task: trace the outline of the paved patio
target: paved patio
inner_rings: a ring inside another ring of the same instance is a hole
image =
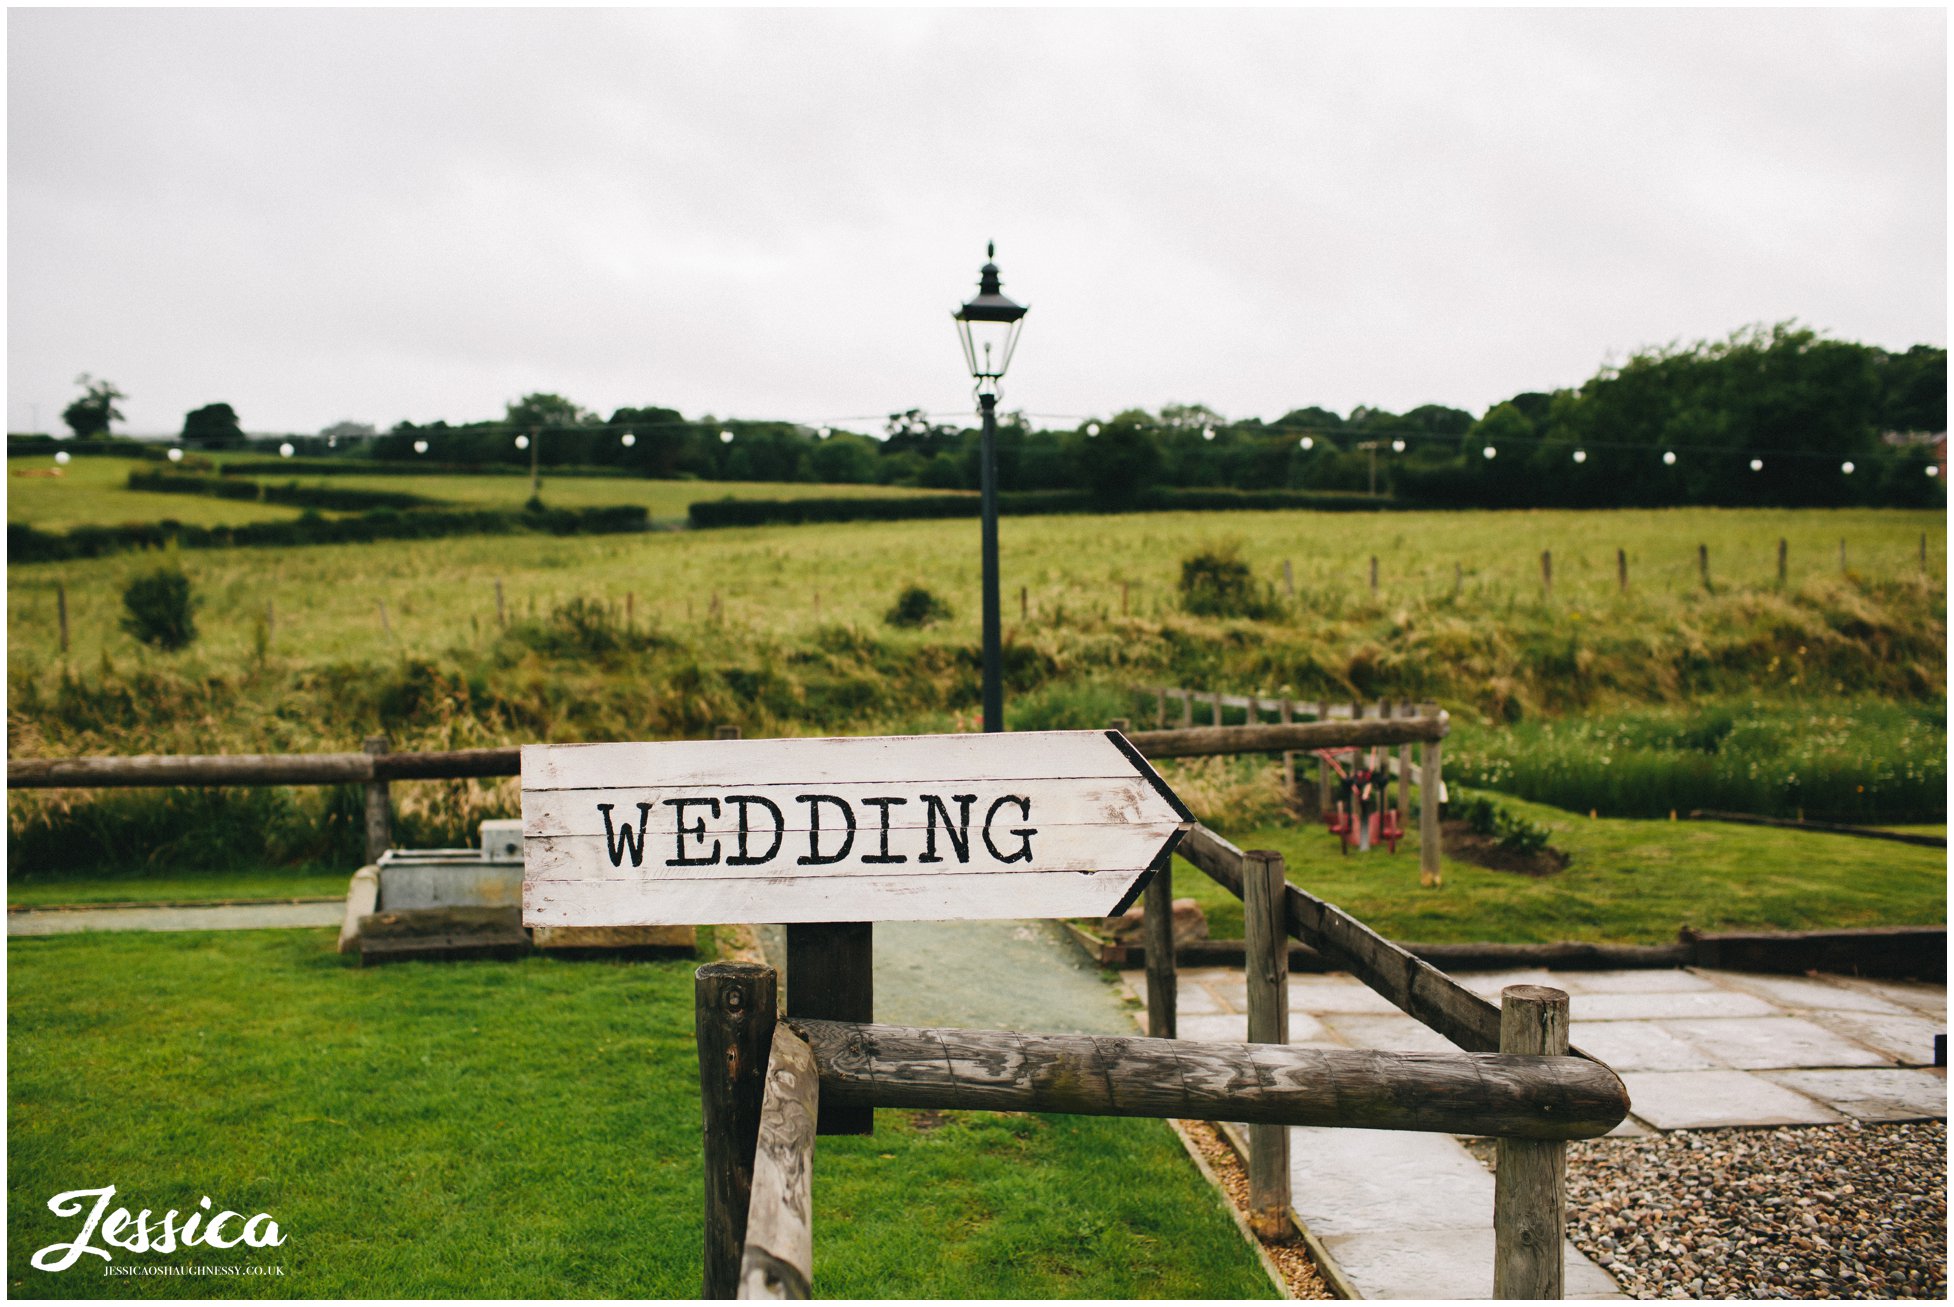
[[[1946,1031],[1946,986],[1832,977],[1789,977],[1684,969],[1667,970],[1465,973],[1459,982],[1494,1001],[1507,984],[1547,984],[1569,993],[1572,1043],[1615,1068],[1628,1087],[1633,1113],[1614,1133],[1635,1134],[1677,1129],[1940,1118],[1947,1116],[1945,1070],[1932,1067],[1934,1036]],[[1492,1176],[1452,1136],[1312,1128],[1293,1131],[1292,1186],[1296,1214],[1356,1293],[1372,1298],[1486,1298],[1492,1290]],[[1302,1046],[1453,1052],[1453,1046],[1348,975],[1291,976],[1290,1041]],[[1240,971],[1199,967],[1179,973],[1179,1034],[1188,1039],[1241,1040],[1246,1036],[1246,991]],[[1568,1297],[1622,1297],[1608,1273],[1570,1245],[1566,1246]],[[1123,975],[1128,991],[1145,1004],[1145,973]]]

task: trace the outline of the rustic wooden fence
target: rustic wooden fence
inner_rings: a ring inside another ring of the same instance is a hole
[[[367,861],[374,861],[391,846],[391,782],[508,777],[520,776],[520,747],[512,746],[415,753],[392,752],[386,735],[367,736],[362,752],[285,755],[155,755],[9,759],[7,775],[8,788],[95,788],[361,784],[365,787]],[[1397,718],[1387,722],[1324,721],[1254,727],[1192,728],[1128,733],[1131,744],[1148,759],[1302,750],[1372,742],[1421,741],[1436,745],[1450,727],[1443,713],[1432,716]],[[718,737],[738,736],[738,727],[719,727]]]
[[[1395,805],[1405,830],[1410,829],[1410,787],[1415,774],[1418,791],[1421,884],[1434,888],[1441,883],[1442,840],[1439,823],[1443,784],[1443,731],[1435,738],[1413,740],[1392,736],[1385,724],[1402,720],[1450,720],[1434,703],[1386,700],[1341,702],[1309,701],[1262,695],[1235,695],[1173,687],[1151,687],[1147,692],[1156,696],[1158,725],[1164,729],[1170,716],[1169,703],[1177,703],[1181,729],[1191,729],[1198,703],[1203,716],[1211,717],[1211,730],[1242,729],[1260,724],[1270,715],[1280,723],[1373,723],[1375,735],[1361,734],[1334,747],[1397,747],[1383,754],[1384,771],[1395,779]],[[1285,791],[1307,808],[1312,797],[1316,812],[1326,812],[1333,804],[1333,770],[1318,758],[1314,791],[1301,784],[1295,750],[1285,750],[1281,761]],[[1240,726],[1224,726],[1224,711],[1241,709],[1245,719]]]
[[[697,973],[696,1013],[705,1127],[706,1209],[704,1297],[807,1298],[813,1288],[812,1161],[821,1107],[1036,1111],[1203,1120],[1247,1125],[1251,1223],[1262,1233],[1284,1229],[1290,1219],[1288,1127],[1302,1125],[1480,1134],[1498,1139],[1495,1208],[1495,1296],[1556,1299],[1563,1294],[1565,1140],[1603,1135],[1628,1113],[1627,1092],[1613,1071],[1567,1044],[1567,996],[1540,986],[1510,986],[1496,1007],[1335,908],[1286,883],[1279,854],[1242,851],[1198,825],[1180,845],[1182,855],[1244,900],[1249,943],[1247,1043],[1178,1041],[1170,918],[1171,875],[1159,868],[1147,888],[1149,1028],[1147,1037],[1121,1038],[939,1029],[779,1017],[774,969],[742,962],[710,964]],[[1334,958],[1378,993],[1461,1048],[1455,1055],[1287,1048],[1287,940],[1293,935]]]

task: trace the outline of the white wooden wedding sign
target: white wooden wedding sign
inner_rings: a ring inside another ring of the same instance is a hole
[[[950,735],[524,746],[522,753],[525,926],[587,926],[1082,917],[1122,912],[1190,826],[1193,817],[1117,730]]]

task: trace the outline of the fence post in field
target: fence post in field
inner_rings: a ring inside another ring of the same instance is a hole
[[[700,1073],[705,1184],[703,1298],[730,1299],[737,1295],[766,1072],[777,1015],[777,976],[772,968],[752,963],[709,963],[695,972],[695,1024]]]
[[[1020,594],[1021,614],[1021,622],[1028,621],[1028,587],[1021,586]]]
[[[1787,565],[1788,543],[1786,539],[1781,537],[1777,547],[1777,580],[1779,587],[1783,587],[1787,581]]]
[[[1409,793],[1409,779],[1411,768],[1411,747],[1409,743],[1403,743],[1398,746],[1397,765],[1397,806],[1401,826],[1408,825],[1410,810],[1408,801]],[[1414,703],[1403,703],[1398,714],[1403,717],[1416,717],[1418,709]]]
[[[1299,798],[1299,789],[1296,768],[1296,752],[1292,750],[1283,752],[1282,760],[1284,793],[1293,805]],[[1282,724],[1287,725],[1293,722],[1293,702],[1285,696],[1279,702],[1279,719]]]
[[[60,653],[68,654],[70,644],[67,602],[65,583],[57,581],[56,586],[57,612]]]
[[[365,827],[366,863],[376,863],[391,845],[391,812],[389,783],[383,779],[373,779],[365,784]],[[362,748],[367,754],[376,756],[390,752],[390,739],[385,733],[365,737]]]
[[[739,1277],[739,1297],[747,1299],[807,1300],[812,1298],[811,1174],[819,1099],[819,1073],[810,1048],[789,1025],[776,1026],[770,1050],[755,1148],[747,1226]]]
[[[1193,721],[1193,692],[1182,690],[1177,692],[1181,705],[1181,725],[1183,729],[1191,728]]]
[[[1541,554],[1541,570],[1544,592],[1547,597],[1551,599],[1553,583],[1551,550],[1543,550]]]
[[[1318,802],[1319,813],[1332,812],[1334,803],[1332,778],[1333,770],[1328,759],[1319,752],[1317,756]],[[1316,721],[1329,721],[1328,704],[1320,700],[1316,705]]]
[[[1379,586],[1379,565],[1377,556],[1373,554],[1370,558],[1369,571],[1369,583],[1372,596],[1376,596]]]
[[[1172,895],[1172,856],[1159,860],[1143,893],[1143,908],[1148,1034],[1150,1038],[1177,1039],[1177,967],[1175,953]]]
[[[742,738],[742,729],[735,725],[719,725],[714,728],[714,740],[737,740]]]
[[[1286,881],[1282,855],[1269,851],[1245,852],[1241,866],[1243,891],[1245,964],[1248,1012],[1247,1042],[1286,1045],[1288,1032]],[[1251,1125],[1248,1129],[1249,1217],[1252,1227],[1263,1237],[1276,1237],[1288,1231],[1291,1201],[1289,1129],[1281,1125]]]
[[[268,645],[275,637],[275,600],[267,598],[265,613],[266,639]]]
[[[1565,1185],[1565,1141],[1500,1138],[1496,1144],[1495,1240],[1494,1297],[1501,1299],[1561,1299],[1564,1295]],[[1568,1049],[1569,999],[1565,992],[1544,986],[1512,985],[1502,991],[1499,1053],[1504,1054],[1566,1056]]]
[[[1710,588],[1710,582],[1707,544],[1700,543],[1698,549],[1698,566],[1700,582],[1705,589]]]
[[[1131,727],[1130,719],[1123,717],[1117,717],[1110,720],[1109,725],[1113,729],[1119,731],[1123,734],[1130,733]]]
[[[1122,579],[1121,586],[1121,611],[1123,617],[1129,615],[1130,609],[1130,582]]]
[[[1845,538],[1841,537],[1839,544],[1839,562],[1841,573],[1846,573],[1848,570],[1847,553],[1847,547]]]
[[[1422,745],[1420,784],[1420,880],[1423,887],[1438,888],[1442,879],[1440,859],[1440,803],[1442,740],[1427,740]]]
[[[384,601],[377,601],[378,612],[383,631],[389,637],[393,635],[386,605]]]
[[[1218,690],[1211,693],[1212,707],[1212,724],[1217,727],[1223,726],[1223,712],[1222,693]]]
[[[498,627],[507,627],[506,611],[503,581],[498,576],[494,583]]]
[[[624,599],[624,621],[627,631],[633,628],[634,622],[634,604],[635,596],[633,592],[626,592]],[[817,611],[818,609],[818,593],[817,595]]]
[[[1295,587],[1293,571],[1291,560],[1285,558],[1283,562],[1283,579],[1287,598],[1293,600],[1295,596]]]
[[[1617,554],[1618,588],[1621,593],[1627,593],[1629,584],[1628,573],[1628,564],[1625,549],[1618,548]]]
[[[1165,729],[1167,724],[1167,690],[1163,688],[1158,691],[1157,710],[1157,725],[1159,729]]]
[[[1455,560],[1455,575],[1452,595],[1456,596],[1461,593],[1463,585],[1463,571],[1462,562]]]
[[[1919,546],[1919,565],[1923,574],[1928,571],[1927,540],[1926,534],[1923,532],[1920,537]]]

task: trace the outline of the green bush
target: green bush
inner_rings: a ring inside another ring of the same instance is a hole
[[[1231,542],[1208,547],[1182,560],[1179,586],[1182,609],[1194,615],[1259,619],[1271,616],[1276,607],[1267,588],[1256,581],[1249,564],[1240,556],[1239,546]]]
[[[889,625],[907,628],[918,628],[951,618],[953,612],[947,603],[923,586],[911,585],[899,595],[895,604],[885,615],[885,620]]]
[[[140,642],[168,651],[180,650],[193,642],[197,635],[193,613],[197,604],[188,577],[175,565],[166,566],[136,577],[124,591],[123,602],[128,611],[122,622],[123,629]]]
[[[1496,839],[1501,848],[1524,856],[1539,853],[1547,847],[1550,833],[1546,827],[1517,816],[1484,796],[1474,796],[1457,805],[1455,812],[1475,834]]]

